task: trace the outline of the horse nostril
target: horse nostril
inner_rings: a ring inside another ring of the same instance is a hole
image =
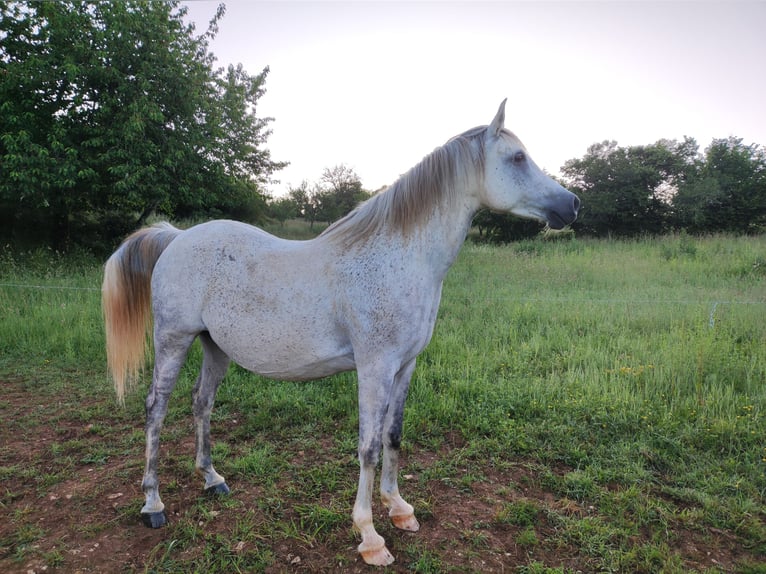
[[[577,214],[579,211],[580,206],[580,202],[579,198],[575,195],[573,201],[573,206],[575,214]]]

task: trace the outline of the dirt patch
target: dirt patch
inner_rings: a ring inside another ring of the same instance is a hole
[[[192,563],[212,544],[221,544],[221,552],[264,557],[262,572],[371,572],[356,555],[356,539],[350,528],[351,499],[342,501],[348,508],[348,521],[328,525],[321,536],[301,538],[300,533],[270,536],[251,532],[268,533],[271,516],[279,513],[280,524],[301,526],[303,520],[295,508],[305,504],[338,505],[331,492],[311,500],[292,493],[281,508],[265,511],[253,502],[263,499],[262,488],[232,482],[232,497],[243,504],[202,498],[200,480],[188,471],[193,451],[193,438],[180,432],[163,442],[163,496],[171,524],[184,524],[184,533],[171,527],[154,530],[142,526],[138,514],[143,498],[140,488],[143,465],[143,444],[101,456],[104,439],[97,430],[111,424],[108,418],[84,421],[64,409],[55,397],[32,394],[19,380],[2,382],[0,442],[0,501],[6,519],[0,525],[0,571],[10,573],[62,572],[67,573],[143,571],[172,550],[176,566],[183,572],[185,559]],[[386,571],[512,572],[533,562],[587,573],[596,569],[594,555],[579,547],[576,539],[561,536],[562,520],[598,516],[598,508],[560,496],[545,487],[537,464],[514,463],[495,466],[489,460],[477,479],[465,479],[468,469],[457,468],[451,477],[424,479],[437,463],[446,460],[466,443],[458,436],[446,437],[442,452],[413,450],[402,460],[402,468],[417,469],[410,474],[403,472],[402,491],[416,506],[422,530],[415,534],[396,531],[389,523],[383,510],[377,507],[376,524],[398,561]],[[678,528],[667,537],[667,544],[689,569],[717,568],[733,572],[739,560],[752,560],[731,531],[698,531]],[[310,463],[313,454],[298,450],[289,460]],[[529,511],[531,518],[508,517],[509,507]],[[636,546],[651,539],[652,533],[636,534]],[[553,472],[563,474],[571,469],[559,468]],[[277,485],[287,491],[289,484]]]

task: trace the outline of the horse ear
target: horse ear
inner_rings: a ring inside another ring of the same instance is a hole
[[[506,97],[501,103],[497,112],[488,129],[488,134],[495,137],[499,136],[504,127],[505,115],[505,106],[507,99]]]

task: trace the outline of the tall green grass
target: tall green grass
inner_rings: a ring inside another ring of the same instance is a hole
[[[100,287],[102,263],[88,253],[80,252],[66,255],[49,249],[15,252],[8,245],[0,249],[0,366],[21,372],[41,365],[103,370],[103,328],[100,312]]]
[[[652,560],[680,573],[686,568],[670,548],[669,531],[723,529],[741,541],[750,557],[766,554],[766,243],[760,238],[718,236],[695,238],[679,235],[630,241],[581,240],[527,241],[504,247],[467,244],[448,275],[433,340],[418,361],[405,414],[404,453],[441,452],[446,440],[458,447],[451,456],[419,471],[422,489],[430,479],[467,488],[484,476],[523,463],[536,469],[541,487],[559,498],[597,507],[598,514],[583,518],[540,510],[522,525],[529,547],[579,547],[583,563],[599,571],[655,571]],[[309,383],[272,382],[232,366],[219,393],[214,417],[215,453],[223,474],[264,486],[264,499],[280,508],[284,497],[318,496],[330,490],[351,499],[355,486],[356,382],[353,373]],[[19,253],[0,251],[0,376],[22,378],[35,393],[86,392],[111,409],[113,398],[106,378],[99,294],[101,263],[83,254],[73,258],[47,252]],[[349,510],[335,499],[317,506],[304,502],[296,510],[300,524],[333,541]],[[200,354],[196,346],[183,372],[168,418],[169,423],[190,417],[188,394],[198,370]],[[297,448],[305,452],[331,451],[324,463],[294,471]],[[141,393],[135,394],[119,417],[123,422],[143,418]],[[516,508],[501,509],[497,522],[517,525]],[[285,471],[294,473],[295,489],[285,493],[278,487]],[[412,563],[448,560],[430,548]],[[279,536],[298,536],[294,522],[281,524]],[[530,525],[543,517],[552,526],[548,535]],[[635,538],[648,531],[652,542],[637,548]],[[273,448],[276,441],[293,445],[292,451]],[[428,515],[428,499],[419,499],[419,510]],[[125,438],[132,447],[141,439],[132,435]],[[472,539],[483,541],[480,529]]]
[[[694,462],[701,456],[734,456],[749,472],[755,492],[764,487],[762,472],[766,397],[766,283],[762,263],[766,249],[761,239],[712,237],[694,241],[682,236],[634,242],[572,241],[558,243],[524,242],[504,249],[467,245],[445,284],[444,299],[434,340],[421,358],[407,415],[408,427],[442,433],[448,421],[467,435],[492,435],[517,450],[521,440],[529,452],[544,453],[578,467],[595,464],[601,473],[621,474],[634,467],[651,474],[650,458],[659,466]]]

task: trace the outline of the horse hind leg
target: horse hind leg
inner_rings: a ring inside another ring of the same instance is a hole
[[[231,360],[213,341],[207,332],[199,336],[203,349],[203,362],[201,371],[193,390],[193,411],[195,424],[196,442],[196,459],[195,464],[196,470],[205,480],[205,492],[209,494],[228,494],[229,490],[224,478],[216,472],[212,464],[210,434],[210,419],[216,392],[227,370]]]
[[[147,527],[157,528],[162,526],[168,521],[159,493],[158,466],[160,434],[167,411],[169,399],[189,349],[196,335],[161,334],[159,329],[155,329],[155,363],[152,382],[146,398],[146,463],[142,485],[145,498],[145,503],[141,511],[142,520]]]
[[[210,453],[210,418],[215,400],[215,394],[228,368],[231,360],[211,338],[208,333],[204,333],[199,336],[203,352],[202,369],[192,392],[197,453],[195,464],[196,472],[205,479],[205,492],[209,494],[229,494],[229,489],[224,478],[215,471]]]

